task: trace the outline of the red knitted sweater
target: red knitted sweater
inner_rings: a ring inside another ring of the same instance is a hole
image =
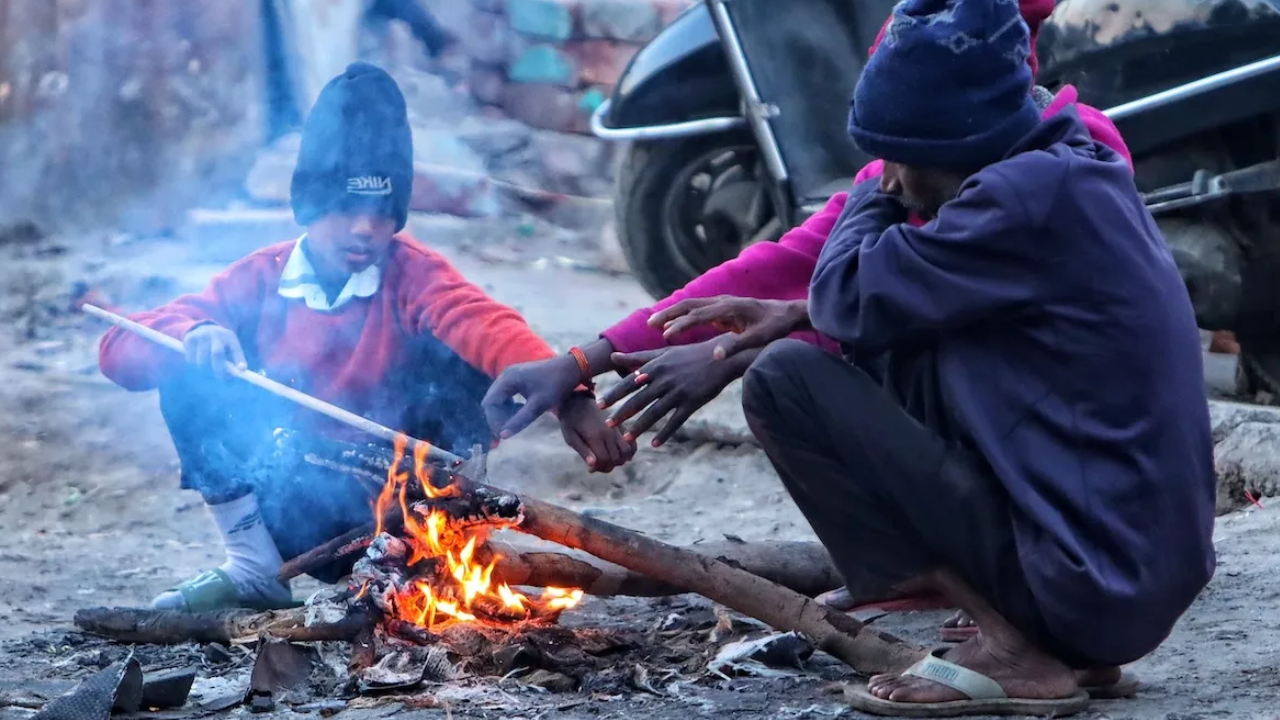
[[[302,300],[282,298],[277,292],[282,272],[297,240],[268,247],[247,256],[213,278],[204,292],[183,296],[155,310],[131,315],[131,319],[181,340],[198,323],[212,321],[237,333],[252,369],[264,371],[269,377],[364,416],[379,417],[378,398],[384,396],[388,381],[414,368],[413,341],[430,334],[477,370],[492,378],[513,364],[552,357],[554,353],[514,309],[494,301],[478,287],[470,283],[443,257],[403,234],[394,238],[378,292],[369,298],[354,298],[334,311],[312,311]],[[99,363],[104,376],[132,391],[151,390],[184,361],[181,356],[120,329],[111,329],[101,341]]]

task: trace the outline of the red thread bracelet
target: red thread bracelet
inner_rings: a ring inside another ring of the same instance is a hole
[[[582,386],[590,391],[594,391],[594,379],[590,370],[590,364],[584,352],[579,347],[575,346],[569,349],[569,353],[576,361],[580,369]]]

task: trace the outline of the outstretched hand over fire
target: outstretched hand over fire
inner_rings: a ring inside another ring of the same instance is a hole
[[[663,417],[670,416],[651,442],[653,447],[661,447],[699,409],[715,398],[734,380],[743,375],[760,350],[740,352],[726,362],[715,359],[715,351],[722,344],[724,335],[701,343],[633,353],[614,353],[611,360],[619,370],[634,370],[600,397],[600,408],[608,408],[625,399],[608,421],[615,428],[636,416],[628,426],[624,438],[630,441],[652,428]]]
[[[635,443],[623,439],[621,431],[607,425],[605,417],[589,394],[575,393],[574,389],[580,383],[581,371],[572,356],[561,357],[515,365],[502,372],[491,386],[481,404],[495,437],[505,440],[522,431],[542,414],[553,410],[559,417],[563,438],[583,459],[592,471],[606,473],[630,460],[635,452]],[[510,400],[518,394],[526,400],[522,405],[513,405]]]
[[[621,431],[609,424],[594,398],[588,394],[573,394],[560,406],[559,413],[562,436],[568,445],[581,456],[593,472],[607,473],[631,460],[636,450],[635,441],[624,437]]]
[[[722,360],[745,350],[762,348],[766,345],[808,325],[809,321],[807,303],[805,299],[788,301],[729,296],[725,295],[712,298],[691,298],[683,300],[652,315],[647,323],[652,327],[662,329],[668,342],[694,327],[707,325],[726,333],[716,340],[715,359]]]

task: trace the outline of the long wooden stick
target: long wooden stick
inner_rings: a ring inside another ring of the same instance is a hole
[[[452,467],[462,466],[464,459],[424,441],[416,439],[321,400],[274,381],[256,372],[243,370],[228,361],[224,367],[228,374],[268,392],[293,402],[391,443],[402,437],[410,450],[417,450],[419,446],[425,446],[428,460],[436,464]],[[179,353],[186,352],[181,341],[123,317],[92,305],[86,304],[81,307],[85,313],[103,320],[156,344]]]
[[[600,559],[590,554],[547,543],[539,547],[531,547],[526,544],[491,540],[479,549],[478,561],[486,565],[494,555],[498,557],[492,577],[495,583],[541,587],[575,587],[592,596],[660,597],[681,594],[687,590]],[[702,544],[686,548],[701,555],[727,561],[752,573],[807,596],[812,596],[838,587],[842,582],[825,549],[816,542],[762,542],[748,543],[725,541]],[[281,580],[288,580],[347,557],[363,552],[376,526],[370,522],[284,563],[279,573]],[[394,507],[383,520],[386,532],[397,533],[403,524],[399,509]]]
[[[494,582],[537,587],[580,587],[587,595],[602,596],[658,597],[682,594],[688,590],[600,559],[590,554],[547,543],[509,542],[493,539],[481,548],[486,554],[499,556],[493,574]],[[810,597],[840,587],[843,583],[826,550],[817,542],[744,542],[723,541],[688,546],[684,549],[737,566],[753,574]]]
[[[781,630],[796,631],[811,637],[818,647],[864,674],[900,671],[913,664],[924,652],[923,648],[868,628],[844,613],[826,607],[809,598],[724,561],[661,542],[628,529],[522,495],[526,519],[515,529],[571,548],[580,549],[602,559],[700,595]]]

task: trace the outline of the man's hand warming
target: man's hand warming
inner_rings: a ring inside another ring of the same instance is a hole
[[[717,361],[714,356],[716,349],[725,342],[723,336],[701,343],[627,354],[616,353],[611,357],[616,368],[634,371],[600,397],[600,408],[607,408],[627,398],[608,420],[615,428],[643,411],[628,427],[624,438],[630,441],[649,430],[664,416],[671,416],[652,440],[652,447],[660,447],[699,409],[720,394],[729,383],[742,376],[759,353],[758,349],[737,352],[729,361]]]
[[[562,435],[566,443],[580,455],[593,472],[607,473],[629,461],[634,455],[637,447],[632,440],[624,438],[620,431],[607,423],[605,416],[592,396],[586,393],[574,393],[560,406],[559,413]]]
[[[580,383],[581,372],[572,357],[562,356],[545,360],[513,365],[502,372],[492,385],[482,401],[482,405],[493,434],[500,439],[507,439],[522,431],[541,415],[558,407],[569,399],[572,392]],[[525,403],[512,415],[509,402],[516,395],[524,397]]]
[[[698,325],[709,325],[726,333],[715,340],[714,359],[722,360],[748,349],[761,348],[776,340],[782,339],[809,324],[806,300],[786,301],[724,296],[713,298],[695,298],[683,300],[651,316],[649,326],[663,329],[665,338],[669,340]]]

